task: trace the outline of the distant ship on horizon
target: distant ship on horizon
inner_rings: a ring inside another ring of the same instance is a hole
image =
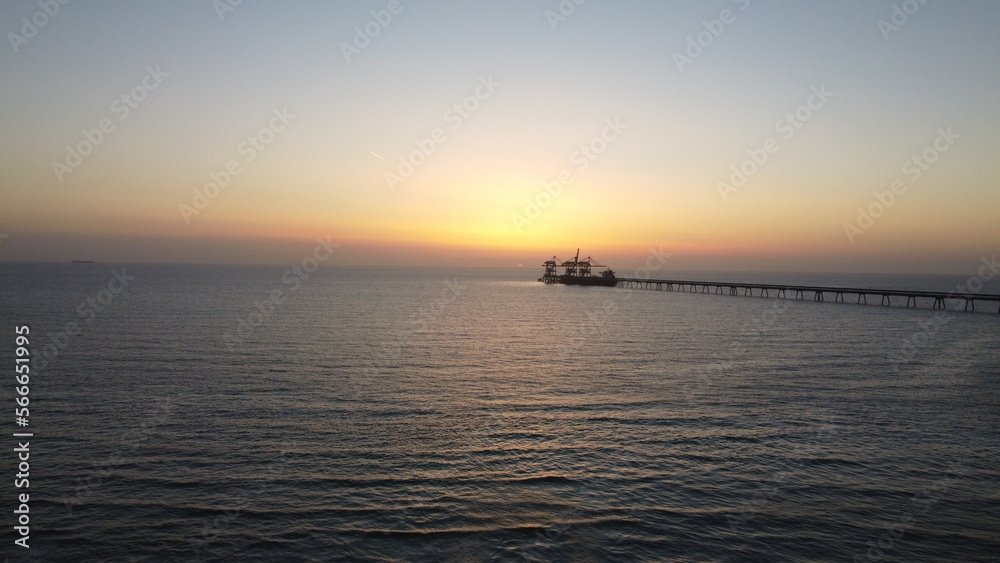
[[[550,260],[543,263],[545,270],[543,276],[537,280],[546,283],[553,283],[571,285],[614,287],[618,282],[613,270],[607,269],[595,275],[592,268],[608,268],[605,266],[597,263],[590,257],[579,260],[579,248],[574,259],[562,262],[555,256]],[[559,274],[559,268],[563,268],[565,273]]]

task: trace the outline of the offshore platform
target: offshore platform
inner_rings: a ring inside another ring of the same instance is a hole
[[[608,269],[603,271],[598,275],[593,274],[594,268],[606,268],[606,266],[597,263],[590,256],[580,261],[578,248],[574,260],[561,261],[555,256],[542,264],[546,268],[543,276],[537,281],[554,284],[615,287],[618,283],[618,279],[612,270]],[[564,269],[561,274],[558,269]]]
[[[543,263],[545,270],[543,275],[538,281],[551,284],[616,287],[670,291],[751,296],[767,298],[788,298],[791,294],[795,300],[804,300],[809,296],[813,301],[824,302],[830,296],[835,303],[846,303],[845,295],[856,296],[856,304],[869,305],[869,297],[877,298],[880,305],[885,306],[900,305],[905,297],[905,306],[912,309],[921,306],[943,310],[948,308],[948,302],[957,303],[953,309],[961,308],[968,312],[975,312],[976,301],[997,303],[1000,314],[1000,294],[987,294],[964,292],[943,292],[798,285],[700,281],[667,279],[619,278],[610,268],[594,275],[594,268],[607,268],[588,257],[581,261],[578,249],[574,260],[561,261],[556,257]]]

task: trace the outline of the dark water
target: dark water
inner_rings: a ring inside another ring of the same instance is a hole
[[[453,270],[321,269],[293,288],[285,268],[90,264],[0,264],[0,318],[4,320],[3,360],[12,366],[14,325],[30,324],[36,366],[31,379],[31,550],[14,547],[10,530],[3,550],[10,560],[67,561],[995,561],[1000,545],[1000,316],[712,295],[544,286],[533,270]],[[966,278],[737,275],[748,281],[791,281],[951,290]],[[16,491],[8,477],[4,502],[12,510]],[[128,287],[108,285],[123,267]],[[13,381],[7,382],[2,401],[12,407]],[[16,473],[10,446],[3,471]]]

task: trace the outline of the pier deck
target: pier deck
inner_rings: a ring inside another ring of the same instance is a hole
[[[676,280],[665,280],[630,278],[617,278],[617,287],[687,292],[753,296],[763,297],[788,298],[790,292],[795,300],[804,300],[808,294],[815,301],[826,301],[826,296],[832,296],[834,302],[845,303],[844,295],[856,296],[858,304],[868,304],[868,296],[880,299],[880,305],[893,306],[892,298],[906,298],[905,307],[916,307],[929,304],[933,309],[948,309],[947,301],[958,302],[958,307],[969,312],[975,312],[975,301],[997,303],[1000,314],[1000,295],[990,294],[918,291],[882,289],[747,283]]]

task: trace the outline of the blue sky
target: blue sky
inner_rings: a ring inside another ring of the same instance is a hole
[[[343,241],[342,263],[484,263],[534,261],[571,245],[624,261],[662,244],[675,250],[678,267],[850,271],[962,271],[995,250],[998,167],[1000,38],[993,29],[1000,16],[996,2],[787,2],[756,0],[693,2],[510,1],[502,2],[243,2],[221,15],[211,2],[70,2],[43,19],[39,2],[11,1],[0,6],[0,28],[7,40],[0,52],[0,231],[9,234],[0,247],[0,260],[78,258],[131,261],[284,262],[316,236],[332,234]],[[721,197],[719,185],[770,137],[781,145],[738,191]],[[241,171],[197,216],[179,210],[233,159]],[[918,181],[907,178],[902,167],[950,128],[958,137]],[[591,144],[609,118],[628,126],[584,171],[570,160],[580,146]],[[438,128],[447,135],[403,183],[390,190],[385,178]],[[105,118],[115,126],[72,172],[59,174],[52,169]],[[237,148],[268,125],[275,110],[296,116],[251,163]],[[817,87],[833,93],[789,139],[775,129],[779,120],[803,106]],[[860,234],[848,235],[880,191],[902,177],[907,189]],[[468,99],[483,79],[499,84],[456,129],[443,117],[449,108]],[[520,221],[545,185],[568,169],[575,180],[527,223]],[[123,120],[113,101],[141,86],[149,68],[163,78]],[[378,34],[346,60],[344,49],[366,25]],[[48,20],[33,37],[21,42],[23,19]],[[700,35],[706,45],[679,70],[677,60]],[[551,25],[561,6],[568,15]]]

